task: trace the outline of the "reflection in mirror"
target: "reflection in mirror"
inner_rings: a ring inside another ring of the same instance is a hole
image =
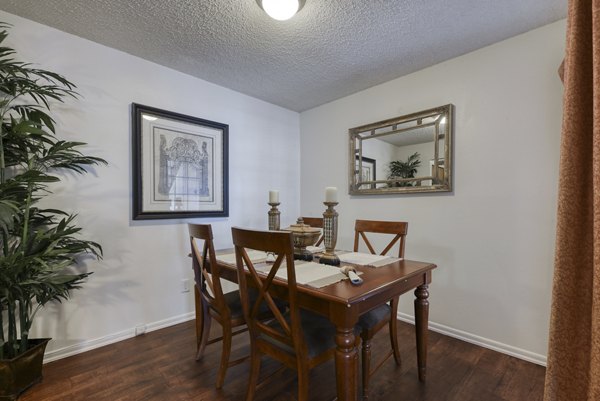
[[[452,126],[453,108],[451,104],[359,127],[349,129],[350,141],[349,194],[374,194],[452,191]]]

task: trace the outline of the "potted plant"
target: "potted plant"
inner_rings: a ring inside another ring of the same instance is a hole
[[[61,301],[68,298],[71,290],[77,288],[90,273],[80,273],[73,269],[80,257],[87,254],[100,259],[102,251],[100,244],[77,237],[80,230],[75,223],[75,215],[58,209],[44,207],[44,199],[51,194],[51,185],[61,180],[60,172],[86,173],[86,166],[107,163],[100,158],[84,155],[78,150],[84,143],[59,140],[55,135],[54,120],[48,115],[52,103],[62,102],[69,97],[77,97],[74,85],[59,74],[35,68],[31,65],[14,60],[15,50],[4,46],[8,25],[0,22],[0,115],[1,119],[0,142],[0,377],[0,399],[14,399],[29,386],[40,380],[43,355],[48,339],[29,340],[29,332],[34,318],[39,309],[51,301]]]
[[[389,162],[389,171],[388,180],[411,178],[414,178],[418,168],[421,164],[420,158],[420,154],[416,151],[414,154],[410,155],[406,161],[397,160]],[[414,186],[414,182],[401,181],[399,182],[395,182],[390,184],[391,186],[402,187]]]

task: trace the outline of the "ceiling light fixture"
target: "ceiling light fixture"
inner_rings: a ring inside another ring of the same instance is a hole
[[[259,6],[272,18],[281,21],[287,20],[291,18],[304,6],[305,0],[256,0]]]

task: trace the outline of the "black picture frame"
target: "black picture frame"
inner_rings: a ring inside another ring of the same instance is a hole
[[[359,164],[360,160],[358,154],[355,157],[355,172],[356,176],[355,181],[358,183],[366,181],[376,181],[376,160],[372,158],[362,156],[362,172],[359,172]],[[362,184],[367,185],[372,188],[376,188],[376,183],[370,184]]]
[[[133,220],[170,219],[229,216],[228,181],[228,135],[229,125],[139,104],[132,102],[132,216]]]

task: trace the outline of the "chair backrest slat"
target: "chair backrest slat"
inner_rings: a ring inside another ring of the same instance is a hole
[[[216,261],[216,257],[213,242],[213,237],[211,225],[203,224],[188,224],[188,228],[190,239],[192,262],[195,282],[199,290],[200,294],[210,307],[214,308],[222,315],[227,316],[229,313],[229,309],[225,301],[220,281],[220,276],[219,267]],[[198,241],[203,241],[202,252],[198,245]]]
[[[366,234],[368,233],[387,234],[395,234],[394,238],[388,243],[380,254],[381,255],[386,255],[398,241],[399,243],[397,257],[404,258],[405,240],[407,234],[408,222],[377,221],[369,220],[356,220],[355,225],[354,247],[354,251],[358,253],[359,247],[359,240],[362,239],[371,254],[377,254],[369,239]]]
[[[269,274],[266,279],[262,280],[258,274],[252,262],[248,256],[245,247],[240,250],[243,261],[249,272],[258,291],[258,294],[254,302],[250,305],[250,299],[244,301],[243,293],[241,296],[243,304],[248,306],[248,316],[256,320],[256,327],[263,332],[267,326],[263,325],[260,321],[259,317],[261,314],[261,306],[264,301],[286,334],[291,335],[291,330],[273,299],[271,295],[268,291],[275,275],[280,266],[284,256],[279,254]],[[239,280],[246,282],[245,276]],[[236,260],[238,252],[236,247]]]

